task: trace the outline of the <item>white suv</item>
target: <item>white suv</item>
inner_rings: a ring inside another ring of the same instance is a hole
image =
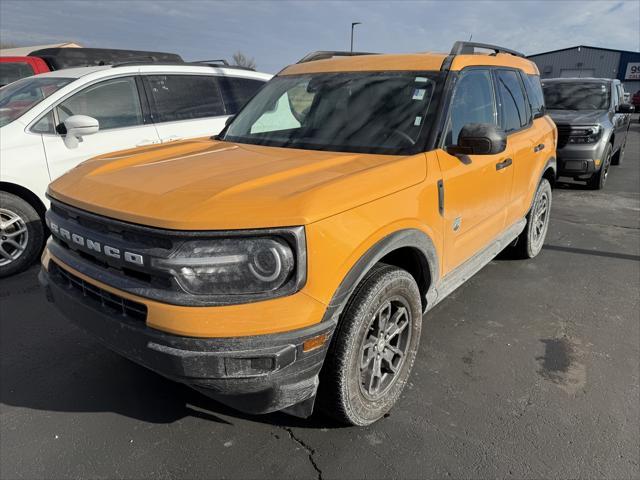
[[[0,89],[0,278],[28,267],[40,253],[46,234],[43,218],[47,203],[45,192],[50,182],[84,160],[109,152],[191,138],[215,135],[221,131],[227,121],[271,76],[218,63],[204,64],[127,64],[60,70],[19,80]]]

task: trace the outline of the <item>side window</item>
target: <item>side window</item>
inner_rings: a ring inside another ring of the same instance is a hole
[[[55,134],[55,130],[53,110],[51,110],[31,127],[31,132],[35,133],[46,134]]]
[[[226,112],[215,77],[211,75],[154,75],[145,77],[151,96],[150,100],[153,108],[153,118],[156,123],[198,119],[225,115]]]
[[[459,133],[463,126],[470,123],[488,123],[495,124],[495,115],[493,87],[489,70],[474,69],[463,72],[458,80],[451,106],[449,127],[446,139],[447,145],[456,145]]]
[[[57,112],[60,122],[73,115],[86,115],[96,118],[99,122],[100,130],[104,130],[142,125],[143,119],[139,96],[134,77],[123,77],[105,81],[91,86],[74,95],[56,106]]]
[[[245,78],[233,77],[218,77],[218,81],[224,97],[227,113],[231,115],[236,114],[245,104],[265,83],[265,81]]]
[[[496,77],[498,97],[498,109],[501,127],[508,133],[519,129],[526,126],[530,120],[530,116],[519,76],[516,71],[510,70],[496,70]]]
[[[530,75],[524,74],[523,77],[527,95],[532,112],[533,118],[538,118],[544,115],[545,109],[544,97],[539,77],[538,75]]]

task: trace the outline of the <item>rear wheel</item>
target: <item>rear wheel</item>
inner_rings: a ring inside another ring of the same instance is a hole
[[[419,290],[413,277],[407,271],[380,263],[370,271],[357,288],[342,315],[321,375],[319,398],[319,406],[324,413],[343,423],[362,426],[375,422],[391,409],[398,399],[407,381],[415,359],[420,339],[422,312]]]
[[[17,273],[29,267],[37,258],[42,248],[44,239],[44,228],[40,217],[32,206],[19,197],[6,192],[0,192],[0,278]]]
[[[612,157],[612,148],[611,144],[608,144],[605,150],[605,153],[603,157],[603,163],[599,171],[593,174],[591,178],[587,182],[587,184],[590,188],[598,190],[603,189],[607,180],[611,163]]]
[[[545,240],[548,229],[552,196],[552,190],[549,181],[543,177],[539,185],[535,195],[533,205],[526,218],[527,222],[524,230],[517,239],[515,244],[512,248],[516,257],[521,258],[533,258],[538,255],[542,248]]]

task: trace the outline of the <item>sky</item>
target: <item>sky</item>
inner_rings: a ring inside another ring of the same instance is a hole
[[[454,41],[468,39],[472,34],[474,41],[497,44],[530,54],[577,45],[585,45],[639,51],[640,47],[640,0],[562,1],[547,0],[529,1],[518,0],[474,1],[342,1],[232,0],[222,1],[200,0],[35,0],[0,0],[0,42],[23,46],[73,41],[88,47],[97,47],[163,51],[179,53],[185,60],[228,59],[238,50],[255,59],[258,70],[274,73],[314,50],[349,50],[351,22],[363,22],[355,30],[355,50],[381,52],[449,51]]]

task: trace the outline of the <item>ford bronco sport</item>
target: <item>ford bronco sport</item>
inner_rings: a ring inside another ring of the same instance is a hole
[[[378,420],[396,403],[407,381],[418,349],[423,315],[509,245],[527,259],[539,254],[548,228],[555,163],[555,125],[545,114],[537,67],[520,54],[496,46],[457,42],[450,54],[355,55],[320,51],[281,71],[250,101],[216,139],[191,140],[104,155],[84,163],[51,184],[47,222],[52,234],[42,258],[41,278],[50,299],[68,317],[117,352],[165,376],[187,384],[243,412],[263,413],[281,410],[302,417],[310,416],[316,403],[324,412],[347,424],[366,425]]]

